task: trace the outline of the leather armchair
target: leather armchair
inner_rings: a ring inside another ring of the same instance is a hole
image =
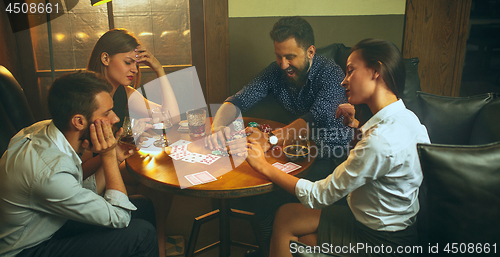
[[[417,103],[418,107],[415,112],[421,121],[427,128],[431,143],[455,145],[472,145],[490,143],[500,140],[500,120],[496,117],[500,117],[500,94],[491,93],[468,97],[451,97],[434,95],[421,92],[417,92]]]
[[[35,120],[29,106],[25,96],[23,90],[17,81],[7,68],[0,65],[0,123],[2,124],[0,127],[0,150],[2,154],[7,149],[10,139],[19,131],[23,128],[33,124]]]
[[[418,218],[420,244],[425,248],[428,244],[435,245],[439,243],[440,247],[444,247],[446,243],[480,243],[484,246],[485,242],[491,244],[500,242],[500,224],[497,219],[500,215],[500,141],[492,144],[463,146],[457,145],[421,144],[417,146],[426,186],[419,197],[427,199],[425,212],[420,211]],[[423,219],[420,214],[426,214]]]

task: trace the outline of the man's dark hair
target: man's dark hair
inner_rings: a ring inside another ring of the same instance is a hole
[[[313,29],[307,21],[300,17],[296,16],[294,17],[287,17],[281,18],[278,22],[274,24],[273,28],[270,33],[270,36],[273,41],[281,43],[290,38],[294,37],[299,47],[304,48],[302,49],[307,50],[310,46],[315,44]]]
[[[96,111],[99,107],[96,102],[95,96],[100,93],[103,92],[111,93],[113,88],[106,78],[96,73],[89,71],[77,71],[77,72],[65,74],[57,78],[53,83],[48,92],[48,107],[54,123],[57,128],[62,131],[67,131],[69,127],[69,123],[72,117],[77,114],[81,114],[90,122],[94,111]]]
[[[405,86],[406,70],[401,53],[397,47],[392,43],[386,40],[369,38],[361,41],[351,48],[352,52],[359,50],[362,58],[366,63],[367,66],[379,72],[382,78],[393,93],[400,99],[404,91]]]

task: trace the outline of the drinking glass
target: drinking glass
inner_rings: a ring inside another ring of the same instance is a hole
[[[193,137],[200,137],[205,136],[206,111],[203,109],[193,109],[188,111],[187,112],[187,116],[188,126],[190,131],[190,135]]]
[[[151,130],[160,136],[161,134],[160,139],[156,140],[153,144],[157,147],[164,147],[168,146],[169,142],[166,135],[171,129],[173,125],[171,116],[168,110],[160,108],[156,108],[152,110],[152,126]]]
[[[123,126],[122,124],[123,132],[119,139],[119,142],[130,146],[136,147],[133,129],[134,123],[135,120],[129,117],[130,116],[125,116],[124,119]]]
[[[283,151],[285,155],[289,160],[294,161],[301,161],[307,157],[310,151],[310,144],[309,140],[307,136],[307,131],[302,129],[298,130],[294,129],[289,129],[283,144]]]

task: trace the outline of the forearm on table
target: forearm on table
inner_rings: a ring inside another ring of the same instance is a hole
[[[287,174],[268,163],[266,163],[266,164],[258,168],[262,174],[268,177],[268,179],[291,194],[295,195],[295,186],[299,179],[297,177]]]
[[[229,102],[225,102],[219,109],[216,114],[213,121],[212,128],[212,129],[217,130],[222,126],[226,126],[230,124],[234,119],[235,118],[238,111],[237,112],[237,107],[233,104]]]

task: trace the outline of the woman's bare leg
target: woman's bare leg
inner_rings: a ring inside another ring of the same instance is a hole
[[[273,226],[273,231],[271,239],[270,253],[270,257],[292,256],[290,252],[289,243],[290,240],[297,240],[301,237],[306,239],[310,244],[311,237],[306,235],[308,235],[317,233],[319,223],[322,210],[308,209],[299,203],[290,203],[282,206],[280,208],[277,212]],[[313,245],[317,245],[315,241]]]

